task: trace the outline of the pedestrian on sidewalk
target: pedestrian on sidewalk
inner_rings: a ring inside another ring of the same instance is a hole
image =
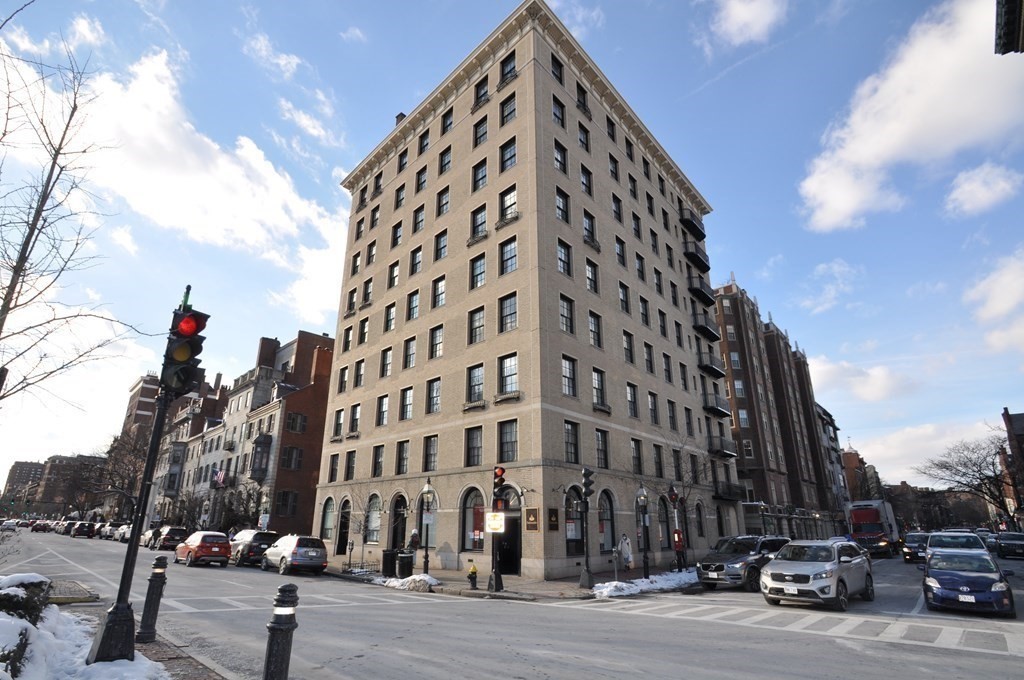
[[[416,567],[416,553],[420,546],[420,537],[417,529],[412,529],[408,545],[408,549],[412,552],[413,558],[413,566]]]
[[[619,553],[622,559],[624,571],[631,570],[632,554],[631,542],[626,533],[623,533],[618,546]]]

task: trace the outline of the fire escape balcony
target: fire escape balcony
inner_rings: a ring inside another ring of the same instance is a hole
[[[692,316],[692,321],[694,329],[705,338],[713,342],[721,341],[721,337],[717,323],[713,317],[705,311],[695,312]]]
[[[746,490],[744,486],[735,483],[715,481],[714,483],[713,498],[717,499],[735,501],[743,501],[746,497]]]
[[[708,352],[700,351],[698,354],[698,368],[708,374],[718,378],[726,377],[726,369],[723,361],[718,357]]]
[[[703,225],[701,216],[694,210],[687,208],[683,208],[680,213],[680,220],[686,230],[695,238],[700,241],[706,239],[706,233]]]
[[[708,393],[703,394],[703,407],[706,412],[723,417],[727,417],[731,415],[731,410],[728,400],[718,394]]]
[[[737,457],[737,447],[734,440],[730,438],[719,436],[708,436],[708,448],[709,454],[725,458],[733,458]]]
[[[700,301],[707,306],[714,304],[715,298],[715,293],[713,288],[701,277],[692,276],[688,278],[688,290]]]
[[[705,250],[697,241],[687,240],[683,243],[684,254],[688,261],[703,273],[707,273],[710,269],[710,264],[709,259]]]

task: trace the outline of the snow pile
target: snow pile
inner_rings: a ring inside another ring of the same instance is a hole
[[[372,580],[372,583],[395,589],[423,592],[429,592],[431,587],[442,584],[438,580],[426,574],[418,574],[404,579],[379,577]]]
[[[642,592],[653,592],[678,590],[697,583],[698,579],[694,569],[688,569],[682,572],[667,572],[653,575],[650,579],[637,579],[625,582],[613,581],[598,584],[594,586],[593,591],[596,598],[606,598],[636,595]]]
[[[0,576],[0,589],[19,587],[26,584],[45,583],[49,583],[51,579],[36,573],[19,573],[6,576]]]

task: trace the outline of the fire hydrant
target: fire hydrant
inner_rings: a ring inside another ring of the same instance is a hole
[[[477,579],[478,571],[476,565],[472,565],[469,570],[467,577],[470,585],[470,590],[477,590]]]

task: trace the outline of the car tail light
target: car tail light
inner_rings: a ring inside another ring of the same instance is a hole
[[[296,556],[298,555],[298,551],[296,547],[295,550],[294,548],[291,554],[294,556]]]

